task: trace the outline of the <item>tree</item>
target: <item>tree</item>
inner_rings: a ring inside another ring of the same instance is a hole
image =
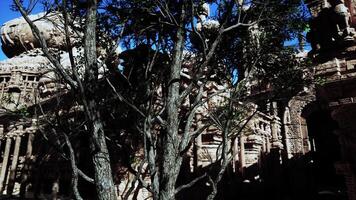
[[[153,199],[166,200],[174,199],[179,192],[205,178],[212,184],[212,192],[207,198],[213,200],[217,193],[217,186],[231,160],[231,139],[241,132],[246,123],[240,123],[235,135],[230,134],[237,118],[242,122],[247,122],[251,115],[237,115],[237,102],[246,100],[248,85],[254,79],[267,77],[269,82],[276,82],[281,77],[292,73],[279,73],[289,65],[289,72],[300,71],[295,67],[301,64],[294,61],[294,51],[285,49],[283,42],[294,37],[303,30],[303,16],[299,14],[300,1],[212,1],[185,0],[169,1],[99,1],[75,2],[57,1],[50,7],[63,13],[66,46],[69,53],[71,64],[70,72],[58,62],[33,22],[28,18],[28,14],[19,1],[15,0],[17,7],[30,26],[35,36],[39,40],[42,50],[70,91],[77,94],[78,103],[83,106],[85,118],[89,127],[88,134],[90,142],[93,164],[95,170],[94,179],[99,199],[115,199],[115,193],[108,148],[106,143],[102,104],[108,101],[98,92],[107,86],[126,108],[115,109],[114,114],[129,113],[137,128],[138,134],[143,144],[144,157],[141,163],[147,163],[150,183],[144,181],[144,165],[140,164],[138,170],[134,171],[140,185],[151,191]],[[184,158],[197,137],[210,125],[215,123],[220,125],[222,141],[222,152],[217,161],[219,169],[217,174],[208,173],[184,185],[177,186],[177,181]],[[198,122],[197,111],[210,99],[225,92],[229,94],[222,106],[226,112],[205,126],[194,128]],[[71,31],[79,25],[85,36],[78,42],[84,49],[81,66],[72,52]],[[226,86],[225,90],[203,97],[207,87],[211,82]],[[118,56],[112,53],[113,48],[122,43],[127,51]],[[207,2],[216,6],[215,15],[208,17]],[[99,65],[105,65],[107,72],[103,78],[99,79]],[[232,79],[237,78],[231,74],[237,70],[240,76],[236,84]],[[119,57],[125,61],[121,65],[123,73],[117,67]],[[78,170],[72,162],[74,178],[78,176]],[[79,67],[83,67],[84,73],[83,77],[78,73]],[[297,73],[295,80],[299,80],[301,73]],[[70,142],[66,139],[67,146],[71,149]],[[103,60],[99,63],[98,53]],[[124,86],[134,90],[128,91]]]
[[[69,89],[81,96],[78,98],[80,103],[84,108],[85,117],[88,122],[88,129],[89,144],[91,149],[92,159],[94,170],[94,177],[98,198],[99,199],[116,199],[116,193],[112,176],[112,172],[110,164],[109,152],[108,152],[102,118],[98,109],[98,97],[94,94],[98,89],[97,80],[98,82],[99,67],[97,61],[97,52],[96,41],[97,37],[96,33],[97,13],[97,0],[87,1],[85,7],[86,10],[84,26],[83,26],[85,36],[82,42],[84,49],[84,78],[79,78],[78,69],[73,56],[68,25],[69,18],[66,12],[66,9],[63,9],[64,29],[66,36],[66,45],[70,55],[72,74],[69,74],[65,68],[58,60],[48,47],[46,41],[41,32],[31,20],[28,16],[28,11],[24,8],[19,0],[15,0],[16,7],[29,25],[30,25],[34,35],[39,42],[43,52],[49,60],[63,81],[71,87]],[[74,176],[78,175],[77,169],[74,168]],[[66,1],[63,1],[63,5],[66,5]]]
[[[287,71],[282,74],[285,78],[292,74],[295,79],[291,82],[295,83],[301,79],[301,70],[296,68],[302,63],[295,62],[294,52],[284,47],[283,42],[287,39],[292,38],[303,30],[303,17],[299,12],[300,1],[271,1],[263,3],[252,1],[210,1],[217,6],[217,15],[206,21],[204,16],[207,11],[202,9],[204,1],[158,1],[153,3],[149,1],[122,1],[108,5],[108,9],[118,20],[127,21],[124,37],[128,48],[134,44],[147,46],[152,49],[152,53],[148,56],[147,63],[135,67],[144,67],[142,71],[151,72],[153,66],[157,63],[154,52],[169,55],[169,65],[162,65],[162,70],[167,71],[166,78],[160,77],[158,86],[147,89],[153,97],[158,88],[162,88],[161,100],[165,106],[158,112],[151,109],[156,99],[152,98],[144,110],[145,115],[143,132],[146,150],[146,160],[149,164],[152,184],[150,188],[153,193],[154,199],[173,199],[176,194],[191,183],[177,187],[177,179],[184,156],[196,137],[202,130],[192,131],[192,126],[196,121],[196,113],[203,100],[202,95],[208,83],[212,81],[227,84],[230,92],[230,97],[226,104],[226,116],[222,124],[223,152],[220,160],[221,169],[216,177],[210,179],[214,187],[213,192],[208,198],[213,199],[216,194],[216,186],[221,179],[231,158],[228,134],[232,128],[235,102],[246,99],[246,83],[250,82],[257,77],[261,78],[265,76],[277,86],[281,86],[276,82],[280,76],[273,75],[283,70]],[[231,72],[237,69],[241,75],[238,83],[233,86]],[[151,77],[154,72],[145,74],[144,80],[155,83]],[[185,67],[190,69],[188,76],[183,77],[181,73]],[[161,127],[159,133],[153,133],[152,128],[157,126]],[[188,108],[182,105],[187,101],[191,102]],[[157,122],[154,118],[163,119]],[[198,177],[193,183],[202,178]]]

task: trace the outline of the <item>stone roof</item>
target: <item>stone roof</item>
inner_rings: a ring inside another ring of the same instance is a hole
[[[38,50],[32,50],[34,51],[27,52],[15,57],[2,61],[0,61],[0,73],[9,73],[16,70],[24,72],[35,73],[42,72],[47,70],[49,66],[49,60],[44,56],[40,54],[42,53]]]

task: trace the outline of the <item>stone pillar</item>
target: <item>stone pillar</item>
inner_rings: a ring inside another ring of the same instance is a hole
[[[278,112],[277,108],[277,104],[278,103],[274,102],[272,104],[272,111],[273,117],[271,123],[271,127],[272,143],[272,148],[279,148],[280,146],[279,138],[278,133],[278,119],[277,112]]]
[[[265,140],[266,146],[266,153],[270,153],[271,146],[270,141],[270,136],[267,134],[265,137],[266,142]]]
[[[267,152],[267,146],[266,139],[267,137],[265,133],[262,133],[261,137],[262,141],[262,152],[263,154]]]
[[[5,86],[3,84],[1,87],[0,101],[1,104],[3,100]]]
[[[235,164],[238,162],[239,158],[238,142],[238,138],[236,137],[233,142],[233,168],[234,172],[236,172],[238,168],[239,167]]]
[[[31,159],[33,148],[32,144],[33,145],[34,136],[34,132],[33,131],[29,131],[28,134],[28,138],[26,150],[26,159]]]
[[[33,118],[31,127],[25,129],[28,134],[28,138],[26,152],[24,167],[22,171],[21,177],[20,196],[21,197],[26,197],[28,196],[27,191],[29,182],[29,178],[30,174],[29,175],[30,166],[32,162],[32,158],[33,142],[35,136],[34,133],[36,132],[37,128],[37,120]]]
[[[26,153],[26,159],[30,159],[32,155],[33,145],[32,147],[33,143],[33,142],[35,135],[34,135],[37,130],[37,119],[32,119],[32,122],[31,127],[27,128],[26,127],[26,131],[28,134],[28,139]]]
[[[0,178],[0,193],[1,195],[4,189],[4,186],[5,180],[7,173],[6,173],[7,171],[8,163],[10,152],[11,147],[12,139],[10,135],[7,135],[6,138],[5,152],[4,153],[3,162],[1,167]]]
[[[21,143],[21,138],[23,134],[23,127],[21,124],[16,131],[15,147],[14,149],[11,166],[9,173],[9,182],[7,188],[7,194],[10,195],[12,194],[15,182],[17,166],[19,155]]]
[[[283,131],[285,142],[284,140],[285,148],[285,156],[288,160],[289,159],[293,156],[292,155],[290,151],[290,147],[289,130],[289,126],[291,125],[290,120],[291,122],[290,117],[291,119],[290,114],[289,107],[287,106],[286,105],[285,110],[283,116],[283,118],[284,132]]]
[[[244,143],[245,145],[246,136],[242,135],[240,137],[240,171],[242,174],[246,165],[245,156],[245,148]]]
[[[2,139],[4,138],[4,129],[3,125],[0,125],[0,150],[1,148]],[[0,152],[0,157],[1,155],[1,150]]]

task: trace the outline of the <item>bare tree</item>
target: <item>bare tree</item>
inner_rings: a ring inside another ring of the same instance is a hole
[[[132,166],[135,179],[125,197],[127,199],[137,183],[151,192],[153,199],[166,200],[175,199],[177,194],[202,180],[209,181],[212,186],[212,193],[206,197],[210,200],[215,198],[219,184],[232,158],[231,141],[242,131],[253,114],[243,116],[238,122],[239,126],[233,127],[236,122],[235,113],[238,102],[244,100],[246,96],[247,83],[253,78],[257,71],[264,72],[262,56],[269,53],[259,51],[258,45],[253,45],[242,42],[259,37],[251,34],[252,27],[263,28],[268,32],[271,25],[275,28],[279,25],[268,13],[270,7],[285,5],[278,1],[264,2],[252,1],[188,1],[184,0],[174,1],[110,1],[100,2],[105,16],[113,23],[103,28],[110,30],[105,34],[110,35],[116,27],[115,20],[127,22],[127,31],[121,32],[128,51],[139,52],[136,56],[128,56],[127,63],[122,63],[124,73],[120,73],[129,88],[136,88],[135,92],[126,92],[121,85],[108,78],[99,79],[98,44],[103,41],[97,41],[100,24],[98,24],[98,4],[96,0],[91,0],[80,4],[85,13],[85,19],[79,23],[83,28],[84,38],[80,43],[84,49],[84,77],[78,74],[79,68],[72,51],[71,34],[69,28],[71,23],[75,26],[64,0],[62,7],[66,45],[70,60],[70,72],[61,64],[47,45],[46,41],[19,1],[15,0],[17,7],[31,28],[43,51],[63,81],[67,84],[70,91],[77,94],[78,102],[83,106],[86,123],[89,127],[88,133],[94,169],[94,179],[99,199],[116,199],[115,190],[104,128],[103,117],[99,108],[103,98],[95,94],[101,89],[99,82],[105,80],[117,99],[139,116],[135,123],[142,139],[144,159],[136,166]],[[183,161],[195,140],[206,128],[213,125],[220,127],[221,151],[216,162],[220,167],[217,174],[205,173],[188,183],[178,186],[177,181]],[[212,114],[208,117],[215,120],[198,119],[197,115],[200,109],[205,106],[210,99],[225,94],[225,100],[220,106],[224,107],[226,112],[224,119],[216,118]],[[75,165],[75,157],[68,137],[64,134],[66,143],[70,151],[71,164],[73,171],[73,188],[76,198],[81,199],[76,189],[79,171]],[[225,89],[206,96],[208,85],[212,83],[224,85]],[[205,8],[212,2],[217,6],[215,19],[206,19],[209,11]],[[232,71],[238,69],[241,74],[239,82],[234,84]],[[205,120],[203,126],[197,126],[198,120]],[[151,181],[146,182],[145,177],[148,172]],[[106,56],[110,58],[110,52],[99,56]],[[281,41],[288,36],[282,34]],[[281,18],[282,12],[275,15]],[[120,43],[116,41],[114,47]],[[229,134],[234,131],[234,135]]]
[[[204,2],[186,1],[179,1],[172,3],[165,1],[148,2],[142,1],[140,5],[142,9],[133,3],[123,8],[118,5],[116,12],[119,13],[123,9],[131,9],[142,22],[134,21],[132,26],[138,33],[142,33],[134,42],[147,45],[152,50],[152,54],[144,55],[149,57],[148,62],[143,64],[143,68],[150,72],[149,75],[157,76],[151,68],[161,65],[161,70],[165,71],[166,76],[159,76],[158,87],[151,88],[147,91],[151,96],[158,95],[161,103],[161,109],[157,111],[155,105],[158,99],[150,98],[143,111],[144,122],[141,130],[145,143],[145,157],[149,167],[151,182],[148,186],[153,195],[153,199],[167,200],[172,199],[182,190],[188,188],[207,177],[212,186],[212,193],[206,198],[214,199],[217,193],[217,187],[232,159],[231,142],[244,128],[255,112],[239,120],[239,127],[234,126],[234,114],[239,101],[243,101],[246,97],[247,84],[259,73],[263,74],[266,70],[259,66],[264,62],[261,55],[269,54],[258,50],[258,44],[247,46],[234,46],[230,44],[238,38],[254,40],[259,39],[260,35],[251,33],[253,27],[258,27],[261,23],[261,31],[266,24],[276,26],[278,18],[272,19],[268,12],[272,6],[280,6],[280,2],[230,1],[222,1],[216,2],[219,12],[216,20],[205,21],[204,12],[209,12],[201,8]],[[220,168],[217,175],[205,174],[184,185],[177,186],[177,180],[183,160],[194,141],[208,126],[219,124],[210,123],[205,126],[197,128],[196,124],[199,120],[196,116],[198,111],[209,99],[221,94],[220,90],[206,97],[202,97],[207,89],[207,85],[212,82],[218,82],[226,86],[225,92],[229,93],[229,98],[221,105],[227,109],[225,119],[220,122],[222,154],[217,157]],[[232,53],[231,59],[240,59],[246,61],[239,63],[239,72],[245,74],[237,85],[233,84],[231,73],[233,62],[225,62],[233,50],[228,47],[241,47],[240,55]],[[169,65],[165,65],[155,56],[159,53],[168,54]],[[145,74],[143,80],[155,81]],[[236,133],[233,137],[230,133],[233,129]],[[132,42],[132,37],[128,37],[128,43]],[[167,37],[167,29],[172,31]],[[158,28],[155,23],[165,28]],[[188,101],[189,106],[183,105]],[[219,77],[214,80],[214,75]],[[195,56],[189,56],[189,52]],[[281,13],[277,14],[281,18]]]
[[[17,8],[26,21],[30,26],[34,35],[39,42],[43,52],[53,66],[64,82],[70,86],[70,89],[78,93],[80,102],[84,108],[84,114],[89,126],[88,135],[90,138],[90,143],[92,159],[94,170],[94,177],[98,198],[99,199],[116,199],[116,192],[112,176],[112,172],[110,164],[110,159],[105,137],[105,133],[103,125],[102,118],[98,109],[98,100],[95,92],[97,91],[98,71],[96,40],[97,2],[96,0],[91,0],[86,3],[86,15],[84,27],[84,39],[83,43],[84,51],[84,58],[85,62],[84,67],[84,77],[82,80],[78,75],[76,66],[71,55],[71,65],[73,73],[69,74],[63,65],[58,61],[49,48],[41,32],[30,18],[28,13],[19,0],[14,0]],[[65,24],[66,35],[69,37],[68,28],[68,24]],[[67,44],[69,51],[72,46],[67,37]],[[68,22],[68,18],[66,14],[64,14],[65,21]]]

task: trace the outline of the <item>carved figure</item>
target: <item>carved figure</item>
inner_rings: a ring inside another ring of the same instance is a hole
[[[350,27],[349,23],[350,17],[350,13],[343,0],[328,0],[329,6],[324,8],[318,15],[318,16],[310,21],[310,25],[311,29],[307,36],[307,40],[311,43],[313,50],[327,49],[332,47],[336,44],[343,44],[344,42],[353,41],[355,33],[354,29]]]
[[[330,5],[333,10],[335,15],[333,19],[334,19],[334,24],[335,24],[338,31],[338,34],[346,40],[352,40],[352,31],[349,25],[350,15],[348,8],[345,5],[343,0],[329,0]]]

